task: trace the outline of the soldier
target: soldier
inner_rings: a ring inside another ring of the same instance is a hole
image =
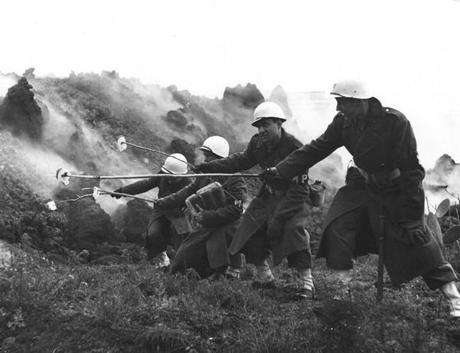
[[[179,208],[163,211],[154,209],[149,221],[148,227],[145,236],[145,247],[147,251],[147,257],[150,261],[159,256],[158,268],[169,267],[170,260],[166,252],[168,245],[175,249],[179,246],[180,241],[189,230],[183,211]],[[148,179],[139,181],[122,187],[113,191],[133,195],[146,192],[158,186],[158,197],[163,197],[182,189],[189,182],[188,178],[171,178],[153,177]],[[159,174],[186,174],[188,170],[186,157],[178,153],[174,153],[167,157],[163,165],[160,170]],[[120,198],[120,196],[113,195],[111,197]]]
[[[361,83],[354,81],[341,81],[334,85],[331,93],[336,99],[338,113],[326,130],[320,137],[295,151],[273,168],[265,171],[266,175],[279,176],[289,179],[320,161],[343,145],[352,155],[357,168],[352,169],[348,174],[349,183],[337,192],[326,219],[325,230],[321,240],[319,256],[325,256],[330,267],[338,271],[338,277],[348,284],[351,280],[352,257],[376,251],[377,243],[376,237],[379,232],[379,216],[384,216],[383,260],[393,284],[397,286],[417,276],[422,276],[430,289],[440,289],[448,299],[453,317],[460,317],[460,296],[455,284],[456,276],[450,264],[446,262],[438,245],[429,229],[424,225],[424,192],[422,185],[425,170],[419,163],[415,137],[410,123],[402,113],[391,108],[384,108],[378,99],[366,93]]]
[[[192,223],[197,225],[196,229],[185,239],[179,248],[173,260],[171,267],[172,272],[183,272],[188,268],[194,268],[203,278],[211,275],[214,280],[223,276],[238,279],[241,266],[241,254],[229,255],[228,248],[240,218],[247,195],[246,185],[242,177],[214,177],[212,181],[207,178],[198,178],[180,191],[158,200],[155,204],[155,209],[163,211],[183,206],[186,200],[191,201],[192,197],[199,193],[204,203],[212,203],[212,210],[207,204],[202,204],[194,214]],[[217,160],[227,157],[229,153],[229,143],[221,136],[211,136],[205,140],[200,148],[203,152],[206,162]],[[208,194],[203,190],[208,190]]]
[[[251,202],[245,212],[229,249],[231,254],[242,252],[245,256],[247,262],[255,265],[257,270],[257,279],[253,284],[257,286],[274,287],[274,276],[267,262],[272,252],[274,265],[280,264],[283,258],[287,257],[289,267],[296,269],[298,287],[295,294],[302,298],[313,297],[315,290],[311,270],[311,255],[307,222],[309,207],[307,203],[308,193],[306,186],[306,170],[301,170],[297,178],[290,180],[272,180],[263,184],[259,193]],[[263,168],[268,168],[273,166],[302,145],[296,138],[285,131],[281,126],[286,119],[281,107],[272,102],[264,102],[257,106],[254,112],[252,125],[258,129],[258,133],[253,136],[244,152],[235,153],[226,158],[202,164],[196,167],[201,172],[225,172],[229,173],[246,170],[257,165]],[[276,227],[278,231],[271,231],[272,226]]]

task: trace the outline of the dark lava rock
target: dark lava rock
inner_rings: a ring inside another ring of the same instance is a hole
[[[128,242],[143,244],[143,237],[148,225],[149,219],[152,212],[152,208],[144,201],[136,199],[132,199],[126,203],[126,210],[123,216],[123,222],[121,232]]]
[[[0,123],[8,128],[16,135],[23,135],[28,137],[33,140],[40,140],[42,137],[42,128],[44,121],[40,107],[34,98],[33,88],[28,82],[26,78],[22,77],[17,84],[9,88],[7,94],[0,107]]]
[[[188,162],[193,164],[195,159],[195,146],[182,139],[178,138],[171,140],[170,146],[168,149],[169,154],[170,153],[179,153],[183,154],[186,158]]]
[[[73,240],[73,247],[78,250],[87,249],[91,251],[103,242],[113,242],[115,239],[115,229],[108,214],[92,199],[86,198],[78,201],[70,203],[68,208],[69,228],[70,236]]]
[[[166,121],[169,123],[181,128],[185,127],[187,124],[187,119],[182,113],[180,110],[172,110],[168,112],[166,116]]]
[[[237,103],[244,108],[253,109],[259,104],[264,101],[264,97],[257,87],[256,85],[249,83],[245,86],[239,85],[233,88],[226,87],[224,91],[223,98],[224,105],[229,104],[233,104]]]

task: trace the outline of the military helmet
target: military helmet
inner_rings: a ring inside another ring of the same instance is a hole
[[[273,118],[281,120],[286,122],[286,117],[283,111],[279,105],[273,102],[266,101],[258,105],[254,111],[252,125],[255,126],[258,124],[256,123],[262,120],[262,119]]]
[[[216,155],[223,158],[227,157],[229,154],[229,145],[226,139],[220,136],[212,136],[210,137],[209,137],[205,140],[200,148],[202,150],[211,152]]]
[[[162,171],[169,174],[186,174],[188,170],[187,169],[187,161],[185,156],[179,153],[174,153],[169,156],[166,159],[162,167],[161,168]]]
[[[330,94],[338,97],[350,98],[361,99],[368,99],[373,97],[368,94],[364,86],[361,82],[354,80],[342,80],[335,83]]]

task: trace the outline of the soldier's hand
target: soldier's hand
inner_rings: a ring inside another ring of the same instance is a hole
[[[203,222],[204,218],[204,212],[203,214],[204,209],[200,206],[199,205],[195,205],[195,206],[198,210],[198,212],[194,215],[195,221],[201,224]]]
[[[411,245],[423,245],[429,242],[430,239],[430,235],[423,225],[410,226],[406,226],[402,226],[401,240],[405,243]]]
[[[119,199],[123,196],[121,195],[110,194],[110,196],[114,198]],[[123,193],[123,192],[122,188],[119,188],[113,191],[115,193]]]
[[[276,167],[270,167],[272,168],[267,168],[258,175],[260,178],[267,182],[272,180],[281,178],[281,177]]]
[[[192,172],[196,173],[200,173],[202,172],[201,168],[202,168],[204,163],[200,163],[200,164],[195,165],[192,167],[189,168],[193,171]]]

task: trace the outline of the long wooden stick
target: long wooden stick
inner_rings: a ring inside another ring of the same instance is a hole
[[[109,191],[101,189],[101,195],[110,195],[121,196],[144,201],[153,203],[157,200],[142,197],[124,193]]]
[[[86,179],[106,180],[111,179],[143,179],[155,177],[168,178],[176,178],[209,177],[242,177],[255,178],[260,177],[259,174],[243,173],[208,173],[186,174],[151,174],[129,175],[114,175],[110,176],[98,175],[86,175],[72,174],[68,172],[61,175],[64,177]]]
[[[169,157],[175,159],[180,162],[183,163],[187,164],[190,168],[194,168],[194,165],[188,162],[182,160],[170,154],[157,150],[151,148],[145,147],[128,142],[124,142],[126,145],[134,147],[139,149],[144,150],[151,152],[160,154],[166,157]]]
[[[383,286],[384,264],[384,248],[385,226],[385,217],[382,210],[378,218],[379,218],[378,251],[379,255],[378,262],[377,285],[377,293],[376,298],[377,302],[381,302],[383,298]]]

